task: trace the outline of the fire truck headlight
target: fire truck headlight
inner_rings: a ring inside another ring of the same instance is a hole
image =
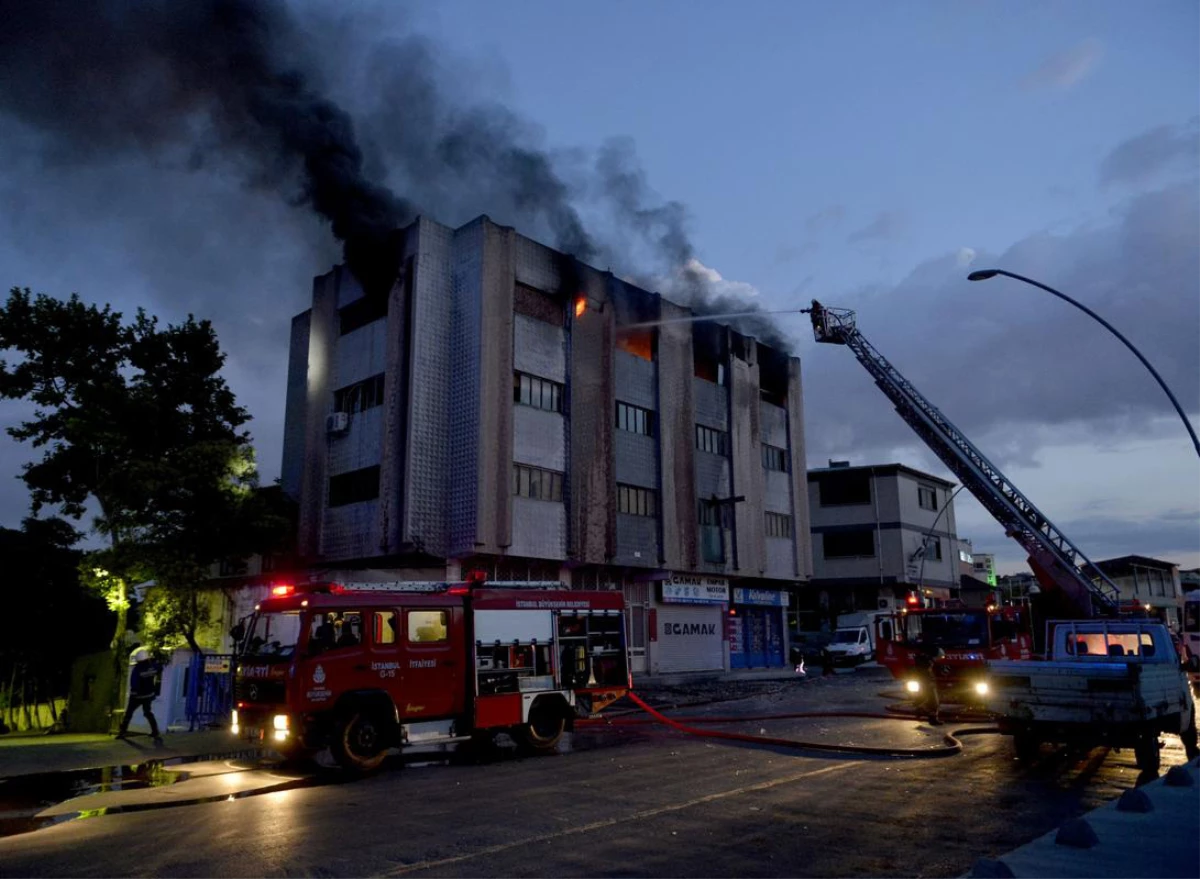
[[[289,734],[287,730],[274,730],[274,741],[286,741]]]
[[[288,715],[275,715],[273,718],[273,728],[277,733],[282,732],[286,735],[289,728],[289,719]]]
[[[919,681],[911,679],[906,682],[905,686],[907,691],[912,694],[919,693],[921,688]]]
[[[974,690],[977,695],[982,696],[986,696],[989,691],[989,684],[985,681],[977,681],[974,685]]]
[[[240,730],[238,714],[238,710],[234,709],[231,712],[231,725],[230,730],[233,735],[238,735]]]

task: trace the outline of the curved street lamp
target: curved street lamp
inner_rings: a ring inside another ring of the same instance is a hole
[[[1039,288],[1071,304],[1081,310],[1100,323],[1122,342],[1141,362],[1149,371],[1168,397],[1185,426],[1192,441],[1198,456],[1200,456],[1200,440],[1181,406],[1160,375],[1135,346],[1112,325],[1085,305],[1047,285],[1027,277],[1001,269],[990,269],[971,272],[968,276],[968,280],[973,281],[987,280],[999,275],[1005,276]]]

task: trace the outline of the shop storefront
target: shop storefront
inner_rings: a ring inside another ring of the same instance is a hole
[[[676,575],[658,585],[657,601],[651,611],[651,668],[654,673],[677,673],[725,670],[725,645],[723,623],[729,601],[729,583],[722,578]]]
[[[726,638],[729,644],[730,669],[770,668],[783,667],[785,663],[784,623],[787,604],[787,594],[782,592],[738,587],[732,590],[732,604],[726,618]]]

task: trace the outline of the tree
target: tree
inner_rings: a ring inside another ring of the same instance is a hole
[[[109,306],[86,305],[77,294],[63,300],[13,287],[0,312],[0,349],[17,355],[14,361],[0,360],[0,396],[34,403],[34,416],[8,432],[44,453],[23,468],[35,515],[45,506],[79,520],[93,501],[99,512],[93,527],[109,542],[106,548],[87,555],[81,568],[86,580],[102,593],[118,617],[111,648],[123,659],[131,586],[152,580],[157,591],[155,618],[199,653],[194,631],[200,610],[194,595],[214,560],[248,553],[259,532],[252,524],[257,476],[248,434],[240,428],[249,420],[220,373],[225,360],[210,322],[193,318],[163,328],[141,309],[128,324]]]
[[[9,726],[16,726],[15,713],[24,710],[28,721],[29,705],[48,700],[55,721],[54,699],[67,694],[72,664],[76,657],[104,648],[116,620],[101,600],[81,583],[78,568],[82,553],[73,548],[80,536],[76,530],[60,518],[24,519],[21,530],[0,528],[0,556],[5,560],[0,582],[4,598],[4,611],[0,616],[0,691],[6,698],[5,717]]]

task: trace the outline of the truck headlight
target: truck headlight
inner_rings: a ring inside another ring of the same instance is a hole
[[[283,732],[286,734],[289,728],[289,719],[288,715],[274,715],[273,720],[273,727],[276,732]]]
[[[287,730],[278,730],[278,729],[274,731],[274,741],[286,741],[289,734]]]
[[[238,712],[235,708],[231,712],[231,725],[230,730],[233,735],[238,735],[240,730]]]
[[[911,679],[906,682],[905,687],[908,692],[914,694],[919,693],[921,688],[919,681]]]
[[[977,695],[982,696],[986,696],[989,691],[989,684],[985,681],[977,681],[974,685],[974,690]]]

